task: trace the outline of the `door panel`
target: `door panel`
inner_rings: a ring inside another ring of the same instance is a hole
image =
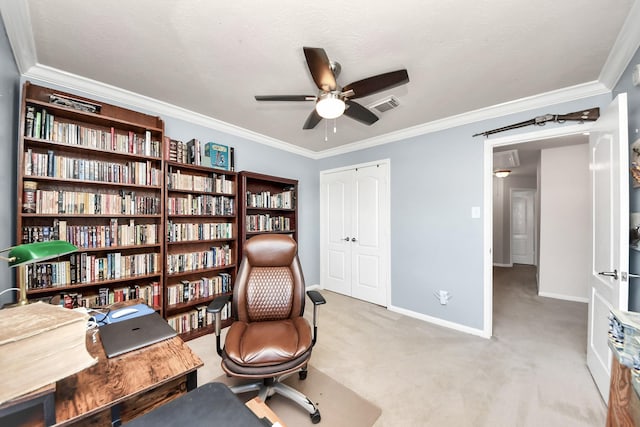
[[[381,305],[386,305],[387,297],[388,272],[384,261],[388,253],[385,236],[388,235],[388,221],[386,216],[389,208],[385,204],[387,197],[387,165],[370,166],[357,169],[355,175],[355,189],[354,222],[357,226],[356,240],[352,246],[354,264],[352,272],[352,295],[357,298]]]
[[[611,308],[626,310],[628,306],[628,283],[625,276],[628,271],[628,171],[627,103],[626,94],[620,94],[601,114],[590,130],[590,159],[592,207],[592,256],[589,280],[591,289],[590,293],[588,327],[587,365],[604,400],[608,402],[611,353],[608,347],[608,315]],[[606,276],[598,273],[617,271],[617,277]]]
[[[526,264],[530,265],[535,264],[535,222],[534,191],[528,190],[514,190],[511,194],[511,259],[513,263]]]
[[[352,198],[352,171],[346,171],[327,175],[321,184],[321,216],[326,219],[321,225],[321,233],[325,233],[321,240],[322,249],[321,270],[325,272],[321,277],[321,284],[323,288],[342,294],[351,295],[351,236],[351,215],[349,205]],[[349,241],[344,240],[349,237]]]

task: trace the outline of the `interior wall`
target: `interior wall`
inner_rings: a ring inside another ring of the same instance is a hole
[[[19,74],[6,33],[3,21],[0,18],[0,142],[3,154],[0,158],[0,191],[6,203],[0,203],[0,221],[3,225],[0,229],[0,250],[15,245],[15,203],[7,203],[6,200],[16,200],[16,180],[17,132],[19,96]],[[14,287],[14,275],[5,262],[0,262],[0,291]],[[15,292],[7,292],[0,297],[0,305],[13,301],[15,297]]]
[[[390,158],[391,210],[391,307],[442,323],[454,324],[480,331],[484,329],[484,251],[492,242],[485,243],[482,218],[473,218],[471,214],[473,206],[484,212],[484,176],[492,172],[484,170],[484,140],[471,135],[482,131],[520,122],[551,112],[575,111],[607,105],[610,101],[610,93],[466,125],[405,139],[395,142],[319,160],[319,170],[331,169],[386,158]],[[440,305],[433,292],[438,289],[447,290],[453,297],[447,305]],[[532,128],[520,128],[509,133],[530,133]],[[547,127],[564,126],[563,124],[547,124]]]
[[[589,144],[578,145],[541,150],[541,202],[539,288],[539,295],[583,302],[588,302],[589,292],[591,211],[589,185]]]
[[[640,63],[640,49],[638,49],[613,90],[614,97],[621,93],[627,93],[628,105],[628,129],[629,145],[640,138],[640,86],[633,86],[632,79],[632,72],[634,67]],[[630,278],[629,310],[633,311],[640,312],[640,279]],[[640,188],[635,188],[630,184],[629,206],[631,212],[640,212]],[[629,273],[640,274],[640,252],[632,250],[630,250],[629,257]]]

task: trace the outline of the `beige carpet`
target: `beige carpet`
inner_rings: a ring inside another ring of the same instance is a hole
[[[322,418],[318,426],[345,427],[371,427],[379,417],[381,413],[381,409],[325,374],[310,366],[307,379],[303,381],[299,380],[297,373],[283,381],[301,392],[311,399],[319,410]],[[287,427],[312,426],[308,413],[291,401],[277,394],[267,400],[267,405],[280,417]],[[213,380],[230,385],[239,383],[243,381],[223,375]],[[245,401],[255,397],[255,392],[238,396]]]

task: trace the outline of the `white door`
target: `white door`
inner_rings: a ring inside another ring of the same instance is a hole
[[[511,195],[511,262],[513,263],[535,265],[535,207],[534,209],[535,193],[533,190],[512,190]]]
[[[588,323],[587,364],[596,384],[604,400],[608,402],[611,355],[608,345],[608,315],[611,308],[626,310],[628,306],[628,217],[629,213],[628,190],[628,164],[627,101],[626,94],[620,94],[607,108],[602,110],[600,117],[594,124],[590,132],[590,163],[592,202],[592,268],[590,274],[590,293]]]
[[[321,228],[321,284],[323,288],[380,305],[386,306],[389,278],[389,219],[388,164],[381,163],[373,165],[359,166],[353,169],[321,174]]]
[[[353,171],[349,170],[323,175],[321,177],[321,200],[320,204],[321,212],[321,263],[322,287],[346,295],[351,295],[351,216],[351,209],[353,181]]]
[[[389,222],[388,218],[387,173],[388,168],[386,164],[357,168],[354,173],[354,197],[351,247],[352,251],[352,296],[359,299],[386,306],[388,272],[387,263],[387,241]]]

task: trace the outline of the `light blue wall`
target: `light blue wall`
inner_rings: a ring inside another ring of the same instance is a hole
[[[15,203],[10,203],[11,200],[16,200],[15,190],[16,186],[17,127],[18,119],[20,87],[19,73],[7,38],[3,21],[0,18],[0,147],[3,154],[0,158],[0,197],[3,201],[0,206],[0,250],[15,245]],[[14,286],[14,275],[5,262],[0,262],[0,291],[7,289]],[[0,299],[0,305],[13,301],[16,294],[12,292],[6,292]]]
[[[483,219],[471,219],[471,210],[475,205],[483,210],[483,175],[491,171],[483,171],[483,138],[470,136],[475,133],[527,120],[546,113],[567,113],[593,107],[603,107],[611,101],[609,94],[555,106],[457,127],[339,156],[323,159],[318,162],[320,171],[386,158],[390,158],[391,184],[391,304],[396,307],[481,330],[483,329]],[[448,290],[453,297],[447,306],[441,306],[433,294],[438,289]],[[511,132],[532,132],[532,126]]]
[[[627,93],[628,105],[628,116],[629,126],[628,135],[630,144],[640,137],[640,86],[633,86],[632,81],[632,69],[636,64],[640,64],[640,48],[635,54],[630,63],[614,88],[613,93],[615,97],[620,93]],[[633,311],[640,311],[640,279],[631,279],[630,284],[629,309]],[[630,196],[629,203],[631,212],[640,212],[640,189],[634,189],[630,182]],[[629,260],[630,264],[629,269],[631,273],[640,274],[640,252],[631,250]]]

